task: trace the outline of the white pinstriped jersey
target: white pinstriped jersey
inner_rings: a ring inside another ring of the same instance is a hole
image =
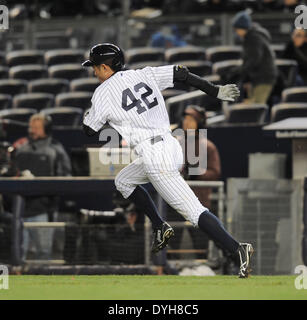
[[[92,98],[92,106],[84,119],[84,123],[95,131],[99,131],[106,122],[121,134],[130,146],[134,146],[143,141],[152,137],[170,132],[170,125],[169,118],[161,91],[167,88],[174,86],[173,79],[174,66],[151,67],[138,70],[119,71],[104,82],[96,89]]]

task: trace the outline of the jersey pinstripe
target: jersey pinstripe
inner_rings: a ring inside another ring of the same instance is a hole
[[[146,139],[152,137],[170,132],[170,125],[169,118],[161,91],[165,89],[173,86],[173,74],[174,66],[164,66],[160,67],[148,67],[138,70],[121,71],[116,73],[97,88],[92,98],[92,105],[84,120],[84,124],[98,132],[106,122],[121,134],[130,146],[134,146]]]
[[[137,185],[150,182],[166,202],[196,226],[201,213],[207,210],[200,202],[191,189],[181,176],[179,170],[182,165],[183,154],[180,144],[171,134],[169,118],[161,91],[174,85],[173,78],[174,66],[163,66],[154,68],[149,67],[139,70],[120,71],[104,82],[96,90],[92,99],[92,106],[84,119],[84,124],[96,131],[100,130],[107,121],[134,148],[138,158],[119,172],[115,179],[115,185],[125,198],[129,197]],[[163,139],[151,145],[149,138],[163,135]]]

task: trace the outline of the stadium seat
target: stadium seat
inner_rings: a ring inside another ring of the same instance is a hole
[[[11,108],[12,101],[12,97],[10,95],[4,94],[0,94],[0,108],[1,110],[6,109],[7,109]]]
[[[8,139],[8,138],[17,137],[23,137],[27,136],[28,132],[28,122],[26,121],[21,122],[19,121],[9,119],[1,118],[0,119],[0,125],[2,132],[2,136]],[[6,111],[8,110],[3,110]]]
[[[0,66],[3,65],[5,65],[5,53],[4,52],[0,52]]]
[[[217,74],[210,74],[212,75],[204,76],[203,78],[208,81],[216,85],[220,85],[222,84],[221,79],[221,77]]]
[[[187,93],[186,92],[186,91],[174,89],[167,89],[163,91],[162,92],[163,97],[166,101],[169,98],[180,95],[181,94]]]
[[[57,95],[57,94],[69,91],[69,81],[64,79],[54,79],[47,78],[43,79],[35,80],[28,82],[28,92],[31,93],[47,93]]]
[[[59,64],[61,65],[56,65],[48,67],[49,76],[52,78],[62,78],[67,80],[71,80],[84,77],[88,77],[88,73],[87,68],[83,68],[80,64]]]
[[[9,75],[9,69],[7,67],[1,66],[0,67],[0,79],[7,79]]]
[[[285,48],[285,44],[272,44],[271,47],[275,53],[276,58],[278,59],[282,59],[283,57],[284,52]]]
[[[79,91],[94,92],[97,87],[101,84],[99,80],[96,78],[83,78],[79,79],[76,79],[71,81],[70,84],[70,91],[75,92]]]
[[[0,119],[6,119],[18,121],[26,123],[28,123],[29,119],[33,114],[37,113],[37,110],[33,109],[11,109],[9,110],[1,110],[0,113]]]
[[[285,88],[294,86],[295,82],[296,75],[297,69],[297,62],[294,60],[280,59],[276,59],[275,61],[279,71],[281,72],[279,73],[283,76],[284,84]]]
[[[53,107],[54,101],[54,97],[52,94],[42,93],[25,93],[27,94],[22,94],[16,95],[13,99],[13,108],[30,108],[34,109],[39,110],[46,108]]]
[[[268,107],[267,105],[257,104],[233,104],[228,106],[226,117],[228,123],[237,123],[235,124],[243,123],[241,124],[248,123],[255,123],[259,124],[264,123],[266,115],[267,115],[268,111]]]
[[[282,91],[282,102],[286,102],[290,103],[295,102],[299,102],[303,103],[307,102],[307,87],[292,87],[294,88],[289,88]]]
[[[27,81],[22,80],[6,79],[2,79],[4,80],[0,80],[0,94],[8,94],[12,96],[13,96],[16,94],[18,94],[23,93],[27,91]]]
[[[40,50],[51,50],[65,48],[69,48],[70,46],[71,36],[64,31],[64,33],[62,29],[58,31],[45,31],[37,32],[33,34],[34,38],[34,47]]]
[[[84,54],[83,50],[71,49],[63,49],[61,50],[50,50],[45,53],[45,64],[49,66],[63,64],[69,64],[76,63],[81,64],[84,60]]]
[[[212,73],[212,63],[208,61],[194,61],[188,60],[190,61],[184,60],[186,61],[180,61],[176,62],[180,65],[183,65],[187,67],[191,73],[193,73],[201,77],[209,75]]]
[[[84,110],[91,107],[91,104],[92,92],[70,92],[66,93],[63,93],[56,96],[55,104],[59,107],[64,106],[75,107],[80,108]]]
[[[9,77],[12,79],[16,79],[31,80],[43,78],[48,76],[47,68],[43,65],[25,65],[21,66],[17,66],[10,68],[9,73]]]
[[[182,47],[167,49],[165,52],[165,60],[170,63],[176,63],[183,60],[205,61],[206,60],[206,56],[205,49],[201,47],[189,46],[184,46],[186,47]]]
[[[240,59],[236,59],[238,60],[229,60],[225,61],[217,62],[212,65],[212,70],[213,74],[216,74],[220,76],[222,84],[226,84],[224,83],[230,81],[236,83],[240,78],[240,74],[238,73],[234,74],[233,71],[237,68],[242,65],[242,60]]]
[[[157,67],[165,65],[165,62],[163,61],[147,61],[145,62],[133,63],[129,65],[127,65],[127,68],[133,70],[142,69],[148,66],[153,67]]]
[[[150,61],[163,61],[164,59],[164,49],[158,48],[146,47],[142,47],[140,48],[136,48],[130,49],[125,51],[125,57],[126,63],[130,64],[135,63]]]
[[[76,127],[80,126],[82,117],[85,111],[80,108],[68,107],[54,107],[56,108],[45,109],[41,111],[43,113],[49,115],[52,119],[53,126],[63,126]]]
[[[33,64],[44,64],[44,55],[42,51],[36,50],[16,50],[18,51],[14,51],[7,53],[6,58],[6,64],[10,67],[22,65]]]
[[[275,122],[280,121],[287,118],[294,117],[307,117],[307,103],[281,103],[276,105],[275,104],[272,108],[271,113],[271,122]]]
[[[242,50],[240,46],[216,46],[218,47],[213,47],[206,49],[206,54],[207,60],[211,61],[212,63],[221,62],[219,61],[233,60],[240,59],[241,57]]]

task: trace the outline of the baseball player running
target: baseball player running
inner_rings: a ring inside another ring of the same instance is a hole
[[[239,278],[248,278],[250,267],[250,259],[253,252],[252,244],[246,243],[239,243],[227,232],[218,218],[203,206],[180,174],[180,170],[183,163],[183,153],[179,142],[171,134],[169,118],[161,91],[167,88],[173,87],[175,82],[182,82],[201,90],[212,96],[222,100],[233,101],[239,96],[239,91],[236,85],[217,86],[189,72],[186,67],[172,65],[157,67],[148,67],[138,70],[124,70],[124,53],[118,46],[108,43],[104,43],[93,46],[90,51],[89,60],[85,61],[82,65],[86,67],[92,67],[96,77],[100,80],[101,84],[95,91],[92,98],[92,107],[84,114],[83,127],[86,134],[92,136],[101,130],[106,122],[121,134],[139,157],[119,172],[115,179],[116,189],[120,191],[124,198],[129,199],[143,207],[145,213],[152,222],[153,236],[152,251],[157,252],[165,247],[170,239],[174,234],[173,228],[161,218],[155,205],[148,192],[141,185],[150,182],[165,201],[195,226],[197,226],[225,250],[237,257],[240,265],[239,272]]]

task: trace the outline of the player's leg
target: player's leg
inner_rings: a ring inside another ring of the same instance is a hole
[[[128,199],[134,202],[138,206],[142,208],[150,220],[152,224],[154,230],[159,229],[163,225],[164,221],[160,215],[156,206],[147,190],[143,187],[141,185],[149,182],[144,170],[141,158],[138,158],[126,167],[119,172],[115,179],[115,184],[118,191],[120,191],[124,198]]]
[[[126,167],[121,170],[118,174],[115,179],[115,184],[118,191],[120,191],[124,198],[128,199],[132,201],[137,205],[142,204],[142,208],[144,208],[145,213],[151,221],[154,228],[160,227],[164,222],[159,214],[157,209],[154,203],[149,194],[145,188],[140,185],[145,184],[149,182],[143,168],[142,162],[140,158],[138,158]]]
[[[141,158],[138,158],[133,162],[119,172],[115,179],[115,183],[117,190],[121,192],[124,198],[126,198],[134,202],[138,206],[142,208],[150,220],[151,221],[154,234],[152,246],[152,252],[156,253],[167,245],[169,239],[174,235],[174,231],[171,226],[162,219],[151,197],[145,188],[140,185],[149,182],[144,170]]]
[[[242,262],[241,265],[247,260],[245,274],[248,273],[247,269],[249,264],[250,252],[253,249],[248,246],[242,247],[239,242],[234,239],[226,230],[219,219],[206,208],[202,205],[192,190],[181,176],[178,170],[178,162],[176,163],[180,153],[182,153],[181,148],[177,140],[170,136],[165,138],[165,141],[158,146],[154,147],[150,158],[145,163],[144,168],[150,181],[161,196],[166,202],[181,214],[195,226],[197,226],[224,249],[233,254],[238,254]]]

